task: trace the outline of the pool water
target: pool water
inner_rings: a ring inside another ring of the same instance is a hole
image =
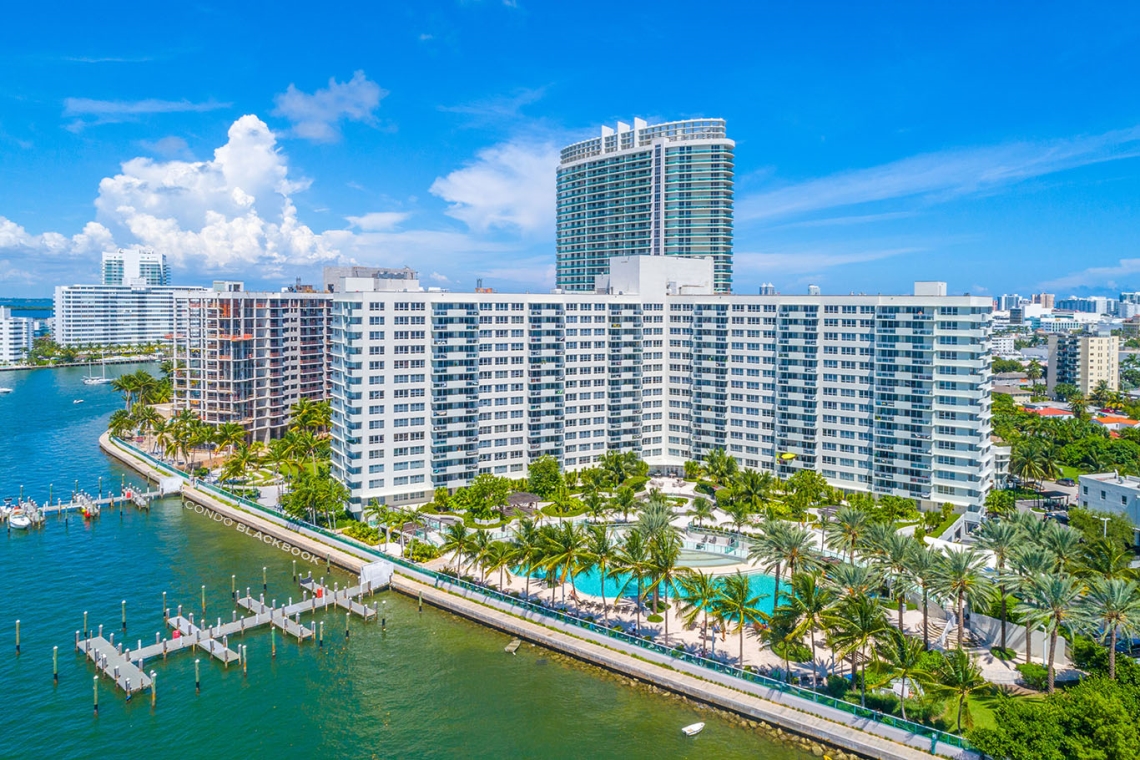
[[[761,597],[760,608],[766,612],[771,612],[774,606],[775,582],[774,577],[758,572],[746,574],[752,595]],[[627,574],[606,573],[604,585],[605,598],[609,600],[617,598],[620,592],[622,597],[634,598],[637,594],[637,583]],[[596,567],[584,572],[574,575],[574,588],[581,593],[601,598],[603,587],[601,574]],[[677,585],[674,584],[668,596],[672,597],[677,594]],[[531,577],[544,578],[543,571],[536,571]]]

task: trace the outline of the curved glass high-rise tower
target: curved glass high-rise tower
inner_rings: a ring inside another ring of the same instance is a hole
[[[604,126],[600,136],[570,145],[562,150],[557,182],[557,286],[568,291],[594,291],[596,275],[608,273],[610,256],[643,255],[712,256],[715,263],[715,287],[718,292],[731,291],[733,215],[734,142],[727,138],[724,119],[695,119],[652,125],[636,118],[632,127],[619,121],[616,130]]]

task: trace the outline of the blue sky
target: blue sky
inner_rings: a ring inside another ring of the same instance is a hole
[[[468,290],[478,276],[497,288],[543,290],[553,285],[554,171],[559,147],[621,120],[722,116],[737,143],[736,290],[745,293],[770,280],[783,292],[804,292],[811,282],[830,292],[907,292],[915,279],[946,279],[952,292],[1112,293],[1140,288],[1140,6],[1030,3],[762,4],[485,2],[386,4],[202,3],[175,11],[158,4],[25,4],[9,9],[0,32],[0,296],[45,295],[59,282],[93,281],[102,248],[142,243],[168,252],[180,283],[228,277],[274,288],[299,276],[312,282],[322,262],[411,265],[428,284]]]

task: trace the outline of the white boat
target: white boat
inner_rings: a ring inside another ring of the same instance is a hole
[[[73,399],[73,404],[80,404],[84,403],[84,400],[82,399],[75,399],[74,401]]]
[[[682,728],[682,732],[687,736],[694,736],[702,731],[705,726],[705,722],[698,722]]]
[[[113,379],[106,377],[105,370],[105,355],[102,361],[102,374],[98,376],[92,373],[84,377],[82,381],[85,385],[91,385],[91,386],[107,384],[113,382]]]
[[[24,510],[20,508],[16,508],[11,513],[9,517],[9,524],[13,529],[22,530],[28,530],[31,526],[32,522],[29,516],[25,514]]]
[[[0,394],[6,394],[14,392],[12,388],[4,387],[0,387]]]

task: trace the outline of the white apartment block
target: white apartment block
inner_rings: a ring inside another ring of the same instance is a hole
[[[657,470],[679,469],[684,462],[723,447],[745,467],[774,471],[785,477],[800,469],[815,469],[840,488],[911,497],[928,504],[980,505],[994,480],[994,456],[990,439],[990,298],[945,296],[935,283],[918,283],[915,296],[766,296],[715,294],[711,260],[643,256],[612,259],[610,276],[598,278],[597,293],[520,294],[423,292],[414,280],[399,284],[345,278],[332,306],[333,473],[349,487],[356,508],[374,498],[391,505],[425,502],[435,487],[460,488],[482,471],[520,479],[533,459],[552,454],[570,471],[593,465],[607,449],[634,450]]]
[[[138,345],[169,340],[173,331],[174,313],[174,297],[176,293],[203,290],[202,288],[111,285],[74,285],[55,287],[53,338],[58,344],[70,346],[103,345]]]
[[[1137,530],[1140,538],[1140,478],[1112,472],[1106,473],[1080,475],[1078,500],[1082,507],[1093,510],[1121,514],[1128,518]]]
[[[1052,395],[1057,384],[1064,383],[1073,385],[1087,398],[1103,381],[1110,390],[1119,390],[1119,336],[1072,335],[1050,335],[1049,340],[1049,369],[1047,385],[1048,392]]]
[[[145,249],[132,248],[103,252],[102,257],[102,285],[131,285],[170,286],[170,274],[165,254]]]
[[[22,362],[33,347],[35,319],[13,316],[10,308],[0,306],[0,364],[12,364]]]
[[[1016,334],[1009,332],[997,333],[992,335],[991,351],[993,356],[1001,357],[1016,356],[1015,346]]]

